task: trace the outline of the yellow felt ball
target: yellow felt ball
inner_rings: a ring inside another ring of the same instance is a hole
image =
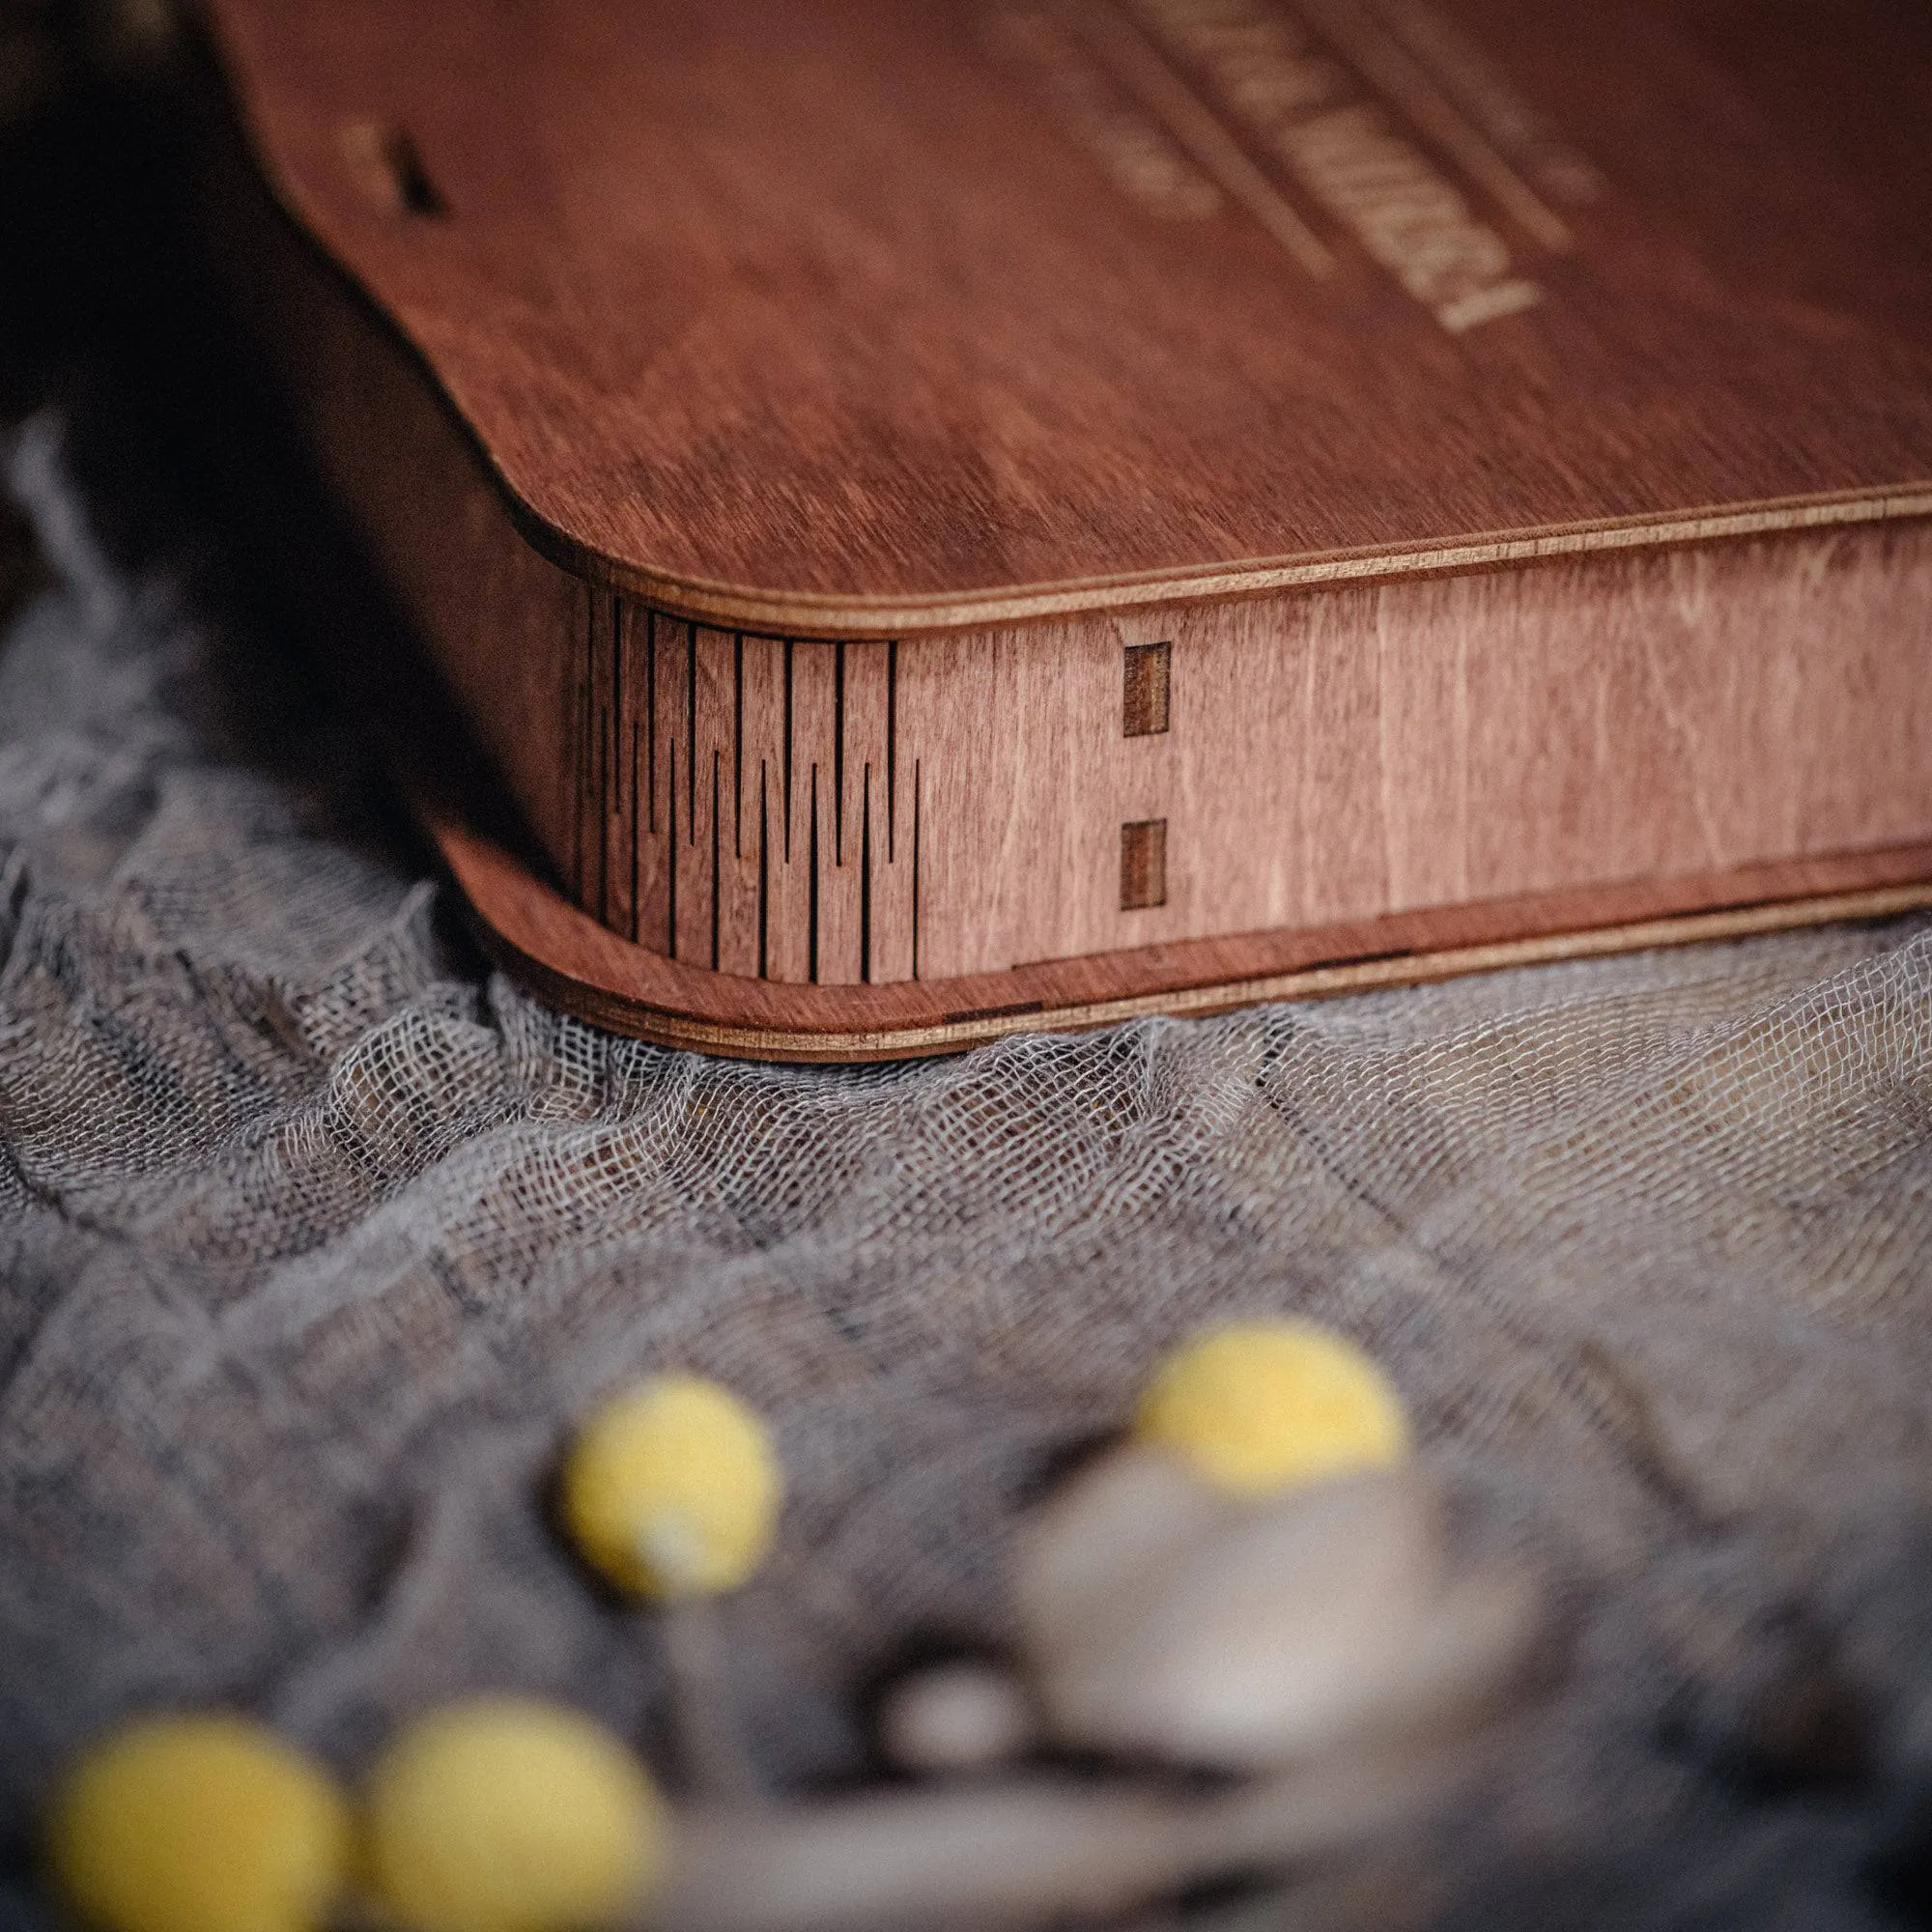
[[[1357,1470],[1396,1465],[1409,1453],[1409,1431],[1398,1395],[1376,1364],[1348,1339],[1312,1323],[1283,1320],[1233,1325],[1209,1332],[1178,1349],[1160,1367],[1142,1399],[1133,1429],[1137,1439],[1174,1449],[1214,1485],[1233,1493],[1273,1494]]]
[[[663,1807],[646,1774],[620,1741],[583,1716],[535,1699],[477,1699],[446,1707],[404,1728],[373,1768],[364,1794],[364,1876],[378,1902],[408,1932],[575,1932],[618,1921],[647,1897],[666,1864],[667,1832]]]
[[[261,1725],[229,1714],[157,1716],[127,1725],[81,1754],[56,1797],[49,1823],[49,1856],[54,1877],[82,1920],[111,1932],[309,1932],[320,1925],[341,1888],[350,1854],[349,1809],[326,1771]]]
[[[568,1529],[588,1560],[623,1588],[648,1596],[670,1599],[720,1593],[743,1584],[762,1560],[772,1541],[783,1489],[781,1470],[766,1429],[756,1414],[722,1386],[696,1377],[668,1376],[649,1380],[606,1404],[582,1429],[565,1464],[561,1505]]]

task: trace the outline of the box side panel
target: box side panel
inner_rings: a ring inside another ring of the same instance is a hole
[[[923,774],[921,977],[949,976],[1221,934],[1319,925],[1398,912],[1894,846],[1932,838],[1932,526],[1918,522],[1577,560],[1448,579],[1418,580],[900,646],[901,743]],[[1168,642],[1167,730],[1151,730],[1134,702],[1150,644]],[[1158,825],[1163,860],[1157,893],[1122,855],[1150,851]]]
[[[611,600],[594,611],[588,586],[541,556],[518,535],[480,459],[413,361],[321,259],[300,244],[242,155],[232,130],[211,123],[201,157],[208,240],[227,291],[322,473],[388,586],[398,597],[556,875],[625,926],[631,910],[609,841],[625,817],[617,736],[622,722],[610,707]],[[382,645],[345,639],[339,661],[351,670]],[[412,721],[386,720],[404,756]]]

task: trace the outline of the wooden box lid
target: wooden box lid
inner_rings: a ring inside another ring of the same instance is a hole
[[[412,340],[552,554],[671,609],[747,628],[853,637],[1593,546],[1932,509],[1932,10],[1917,4],[1769,5],[1756,0],[209,0],[258,147],[286,203]]]

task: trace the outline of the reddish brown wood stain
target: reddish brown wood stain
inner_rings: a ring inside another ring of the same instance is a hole
[[[1201,988],[1323,990],[1355,952],[1484,963],[1716,910],[1752,929],[1770,899],[1893,907],[1932,871],[1932,163],[1904,130],[1932,119],[1932,30],[1918,13],[1874,0],[1808,38],[1734,4],[1547,4],[1217,0],[1274,35],[1273,84],[1331,91],[1276,127],[1242,121],[1199,0],[1086,0],[1062,6],[566,4],[526,13],[212,0],[212,21],[269,173],[292,212],[376,300],[359,306],[282,233],[238,251],[303,422],[569,895],[622,952],[603,951],[445,814],[438,836],[505,953],[570,1005],[658,1037],[804,1058],[935,1049],[1014,1025],[1212,1003]],[[1440,284],[1358,189],[1363,144],[1416,175],[1487,281]]]
[[[1116,74],[1124,29],[1319,235],[1333,272],[1314,275],[1229,190],[1198,220],[1155,212],[1100,164],[1034,60],[1013,57],[995,31],[1002,0],[636,0],[474,7],[454,0],[212,0],[212,13],[259,146],[287,202],[427,356],[513,492],[588,574],[614,578],[656,606],[767,630],[889,636],[940,616],[978,622],[1045,590],[1163,573],[1179,594],[1282,564],[1613,523],[1694,518],[1716,507],[1932,482],[1932,17],[1904,0],[1781,14],[1751,1],[1330,0],[1315,9],[1261,0],[1102,0],[1054,11],[1116,110],[1160,134],[1169,125]],[[1299,34],[1334,79],[1334,112],[1370,111],[1494,237],[1542,295],[1530,309],[1452,335],[1285,161],[1196,53],[1199,21],[1230,8]],[[1521,190],[1507,202],[1352,58],[1431,17],[1496,75],[1518,119],[1458,106],[1457,122]],[[342,151],[342,129],[370,123],[400,135],[448,214],[412,220],[377,204]]]

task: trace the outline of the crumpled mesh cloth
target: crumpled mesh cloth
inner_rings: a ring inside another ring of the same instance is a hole
[[[998,1044],[945,1061],[875,1069],[767,1068],[652,1049],[556,1015],[479,965],[408,844],[355,806],[376,781],[328,702],[285,703],[259,744],[235,728],[233,697],[275,662],[272,639],[219,637],[170,572],[125,574],[104,555],[47,418],[17,432],[8,460],[52,575],[0,641],[0,1811],[22,1869],[34,1802],[65,1751],[121,1713],[161,1702],[239,1700],[353,1770],[399,1716],[466,1689],[512,1687],[577,1700],[654,1748],[663,1734],[663,1664],[650,1625],[590,1588],[551,1527],[544,1494],[564,1432],[603,1391],[668,1364],[721,1377],[773,1418],[791,1481],[781,1552],[724,1618],[742,1723],[774,1788],[851,1776],[865,1763],[859,1691],[909,1644],[1001,1634],[1000,1552],[1014,1511],[1071,1446],[1119,1425],[1155,1351],[1196,1325],[1255,1311],[1295,1311],[1340,1325],[1387,1363],[1469,1520],[1543,1566],[1558,1607],[1558,1663],[1481,1804],[1425,1871],[1430,1912],[1452,1923],[1867,1926],[1900,1923],[1876,1879],[1932,1690],[1932,928],[1915,920],[1507,974],[1439,987]],[[1397,1924],[1394,1892],[1328,1874],[1249,1900],[1243,1924]],[[18,1880],[0,1916],[39,1922]]]

